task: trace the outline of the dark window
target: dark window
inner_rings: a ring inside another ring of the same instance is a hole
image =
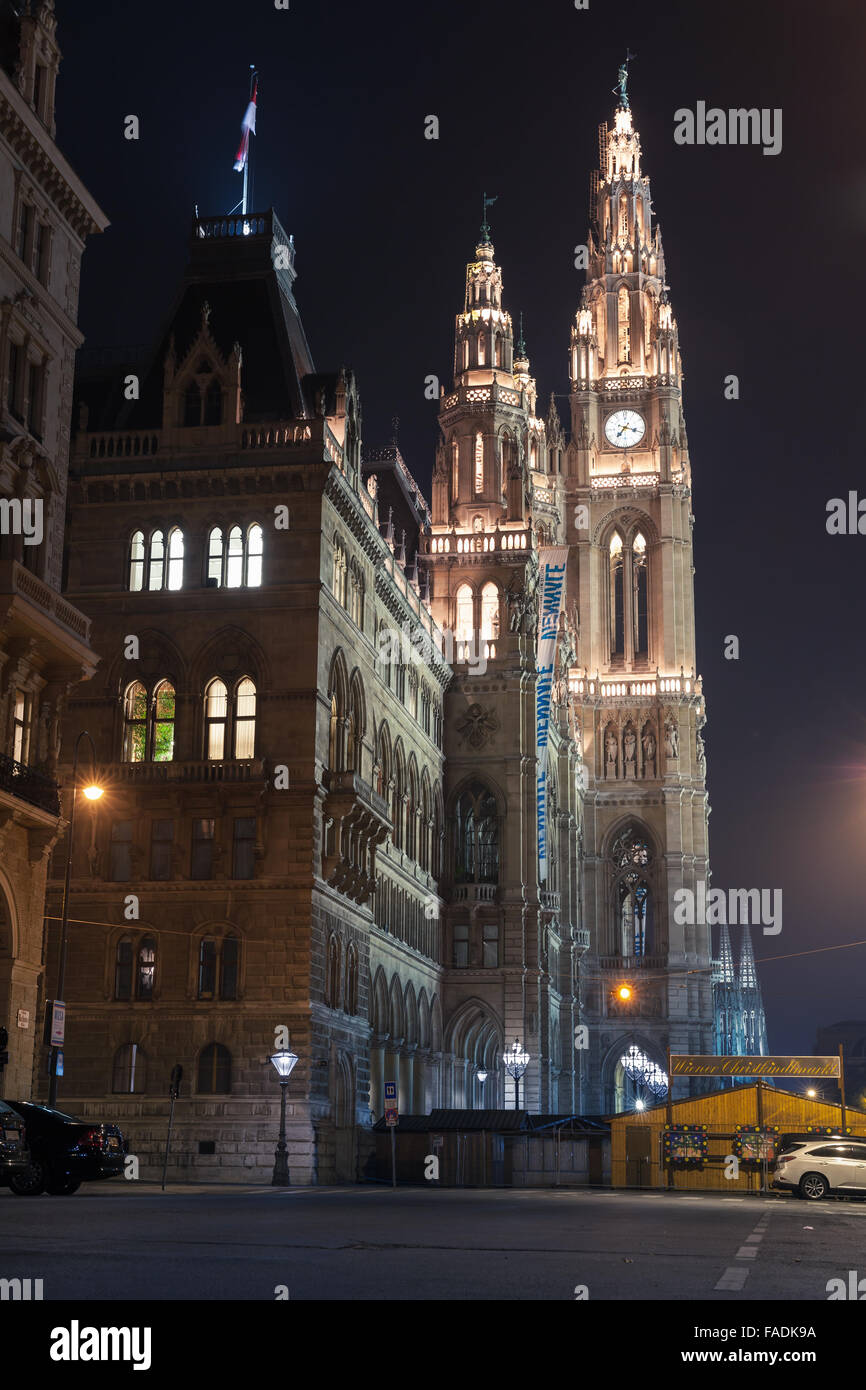
[[[453,966],[457,968],[467,968],[469,963],[469,928],[467,924],[455,924],[453,931]]]
[[[7,404],[11,413],[20,419],[20,393],[21,385],[20,381],[22,352],[21,347],[12,341],[9,348],[8,382],[7,389]]]
[[[151,878],[157,880],[167,880],[171,878],[174,825],[173,820],[153,820],[151,824]]]
[[[133,825],[132,821],[113,822],[111,829],[109,877],[112,882],[128,882],[131,877],[131,856]]]
[[[34,209],[30,204],[22,201],[20,213],[17,252],[20,259],[26,261],[28,252],[30,248]]]
[[[127,1000],[131,999],[132,986],[133,942],[128,938],[124,938],[118,944],[116,950],[115,979],[115,1000]]]
[[[207,390],[205,400],[205,425],[218,425],[222,423],[222,392],[218,380],[212,380]]]
[[[193,823],[192,838],[191,879],[206,880],[211,878],[213,870],[214,832],[215,823],[213,819],[195,819]]]
[[[233,852],[233,879],[250,879],[254,877],[255,817],[244,817],[234,819]]]
[[[200,1054],[198,1066],[197,1089],[200,1094],[228,1094],[231,1089],[231,1054],[222,1044],[212,1043],[205,1047]]]
[[[474,783],[462,793],[455,809],[455,881],[459,883],[497,883],[499,874],[498,820],[495,801],[489,790],[479,783]]]
[[[143,1093],[146,1089],[146,1055],[136,1043],[127,1043],[118,1048],[114,1058],[112,1089],[113,1093]]]
[[[240,942],[238,938],[231,936],[223,938],[222,944],[220,966],[220,997],[224,1000],[236,1000],[238,996],[238,985],[240,950]]]
[[[47,285],[49,276],[50,229],[45,223],[39,223],[37,227],[35,253],[35,272],[39,280],[43,285]]]
[[[183,422],[185,426],[198,426],[201,422],[201,394],[197,383],[192,383],[187,389],[184,396],[184,409]]]
[[[214,997],[216,981],[217,944],[214,939],[207,938],[200,941],[198,998],[210,999]]]
[[[141,999],[152,999],[155,977],[156,955],[156,940],[151,937],[144,937],[140,943],[138,951],[138,965],[136,987],[136,998]]]
[[[200,1140],[198,1146],[198,1151],[200,1155],[214,1155],[216,1150],[215,1147],[215,1141],[211,1140]]]
[[[41,438],[42,424],[42,402],[44,375],[44,369],[41,364],[30,363],[28,373],[28,429],[36,438]]]
[[[37,114],[42,118],[44,114],[42,105],[45,88],[46,69],[43,65],[36,63],[34,73],[33,100],[33,106]]]

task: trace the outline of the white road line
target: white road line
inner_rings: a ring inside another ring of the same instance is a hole
[[[737,1251],[736,1258],[741,1259],[752,1259],[756,1258],[758,1252],[756,1247],[743,1246]]]
[[[728,1267],[714,1288],[719,1291],[741,1291],[748,1276],[748,1270],[742,1267]]]

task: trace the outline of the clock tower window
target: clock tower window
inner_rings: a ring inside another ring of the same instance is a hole
[[[618,362],[623,363],[629,363],[631,359],[630,342],[630,295],[627,287],[623,286],[618,290],[617,303],[618,349]]]

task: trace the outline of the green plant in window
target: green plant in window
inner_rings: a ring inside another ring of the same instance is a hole
[[[153,758],[154,761],[171,761],[173,756],[174,728],[176,698],[174,688],[168,685],[163,685],[156,691]]]

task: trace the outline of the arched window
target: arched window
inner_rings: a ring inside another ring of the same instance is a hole
[[[132,591],[141,591],[144,583],[145,551],[144,534],[138,529],[132,536],[130,545],[129,574],[128,588]]]
[[[156,939],[150,936],[146,936],[140,940],[137,956],[136,985],[136,998],[140,1000],[150,1000],[153,995],[156,967]]]
[[[184,394],[183,423],[185,427],[193,427],[201,424],[201,393],[197,382],[193,381],[187,388]]]
[[[262,580],[263,544],[263,533],[262,528],[258,523],[254,523],[248,528],[247,537],[246,583],[248,587],[260,587]]]
[[[169,532],[167,588],[171,590],[178,590],[182,588],[183,580],[183,567],[184,547],[183,532],[176,527]]]
[[[610,646],[611,656],[622,656],[624,652],[624,574],[623,545],[621,536],[616,531],[611,538],[609,550],[610,586]]]
[[[452,501],[457,501],[459,494],[459,454],[457,437],[452,440],[451,448],[452,456]]]
[[[499,636],[499,591],[497,585],[492,582],[486,582],[482,588],[481,605],[481,636],[484,641],[496,640]]]
[[[225,585],[229,588],[242,586],[244,575],[244,559],[243,534],[240,526],[233,526],[229,532],[226,561]]]
[[[208,386],[205,397],[205,409],[204,424],[210,426],[222,424],[222,390],[218,380],[214,377]]]
[[[476,494],[482,493],[484,489],[484,459],[483,436],[479,430],[475,435],[474,476],[474,486]]]
[[[618,358],[619,363],[629,363],[631,359],[630,344],[630,294],[627,286],[620,286],[617,297]]]
[[[626,193],[621,193],[619,203],[619,237],[620,245],[624,247],[628,241],[629,224],[628,209],[628,199]]]
[[[228,714],[228,692],[225,684],[220,678],[216,678],[208,684],[205,694],[205,739],[206,755],[209,760],[221,760],[225,757],[226,739],[226,730]]]
[[[392,795],[392,838],[395,848],[402,849],[404,841],[404,811],[405,777],[402,756],[399,743],[395,749],[394,764],[394,773]]]
[[[256,688],[254,683],[249,677],[245,677],[238,684],[235,695],[234,736],[234,758],[250,758],[254,757],[256,710]]]
[[[327,959],[325,993],[325,1004],[329,1007],[334,1008],[338,1007],[339,999],[340,964],[340,944],[333,933],[329,938]]]
[[[114,998],[119,1001],[130,1000],[132,996],[132,979],[134,944],[132,937],[126,936],[117,943],[115,955],[115,971]]]
[[[231,1090],[231,1055],[227,1048],[221,1044],[214,1042],[204,1047],[199,1055],[197,1073],[197,1090],[199,1094],[229,1094]]]
[[[472,642],[474,625],[473,616],[473,597],[472,590],[468,584],[463,584],[458,587],[456,595],[456,612],[455,637],[458,642]]]
[[[115,1052],[112,1075],[112,1092],[120,1094],[140,1094],[146,1092],[146,1055],[136,1043],[128,1043],[119,1047]]]
[[[484,366],[486,361],[486,346],[484,332],[480,330],[477,337],[478,366]]]
[[[152,761],[169,761],[173,760],[176,695],[174,687],[169,681],[165,680],[157,685],[154,692],[154,715],[152,757]]]
[[[653,903],[650,882],[651,851],[647,839],[637,827],[632,826],[623,831],[614,842],[611,852],[615,876],[614,921],[614,954],[639,959],[653,953],[654,943]]]
[[[222,585],[223,565],[223,535],[221,527],[213,526],[208,535],[208,566],[207,575],[209,587],[218,587]]]
[[[493,884],[499,881],[499,848],[498,819],[495,800],[488,788],[478,782],[473,782],[462,793],[455,807],[455,883]]]
[[[165,553],[164,542],[164,534],[160,529],[151,534],[148,573],[148,589],[152,591],[162,589],[163,585]]]
[[[346,982],[344,996],[344,1008],[346,1013],[350,1015],[358,1015],[358,959],[357,950],[353,942],[347,948],[346,963]]]
[[[496,334],[494,338],[494,365],[499,368],[502,365],[501,338],[499,334]]]
[[[146,759],[147,710],[147,690],[141,682],[135,681],[128,687],[124,699],[123,762],[140,762]]]
[[[635,655],[646,657],[648,652],[647,581],[647,550],[646,541],[642,533],[636,533],[632,544],[633,579],[634,647]]]

